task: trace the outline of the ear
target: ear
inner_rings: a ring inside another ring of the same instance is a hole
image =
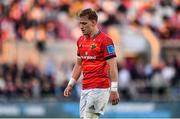
[[[93,26],[95,26],[97,23],[97,21],[93,20],[92,21]]]

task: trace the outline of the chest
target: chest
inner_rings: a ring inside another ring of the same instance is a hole
[[[79,52],[81,56],[97,56],[101,54],[102,50],[101,46],[101,42],[100,41],[90,40],[84,40],[80,42],[78,48]]]

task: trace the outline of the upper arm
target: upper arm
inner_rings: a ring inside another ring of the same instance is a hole
[[[82,65],[82,60],[78,55],[76,62],[77,65],[80,66]]]
[[[107,63],[110,68],[113,67],[117,67],[117,64],[115,56],[114,58],[113,58],[106,60]]]
[[[112,59],[110,58],[116,57],[114,45],[112,39],[109,38],[105,38],[103,41],[102,45],[103,55],[104,59],[107,60]]]
[[[112,58],[105,61],[107,62],[109,69],[109,76],[112,82],[117,82],[118,78],[118,76],[117,63],[116,58]]]

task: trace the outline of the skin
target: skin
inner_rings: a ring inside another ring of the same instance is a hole
[[[88,17],[84,16],[82,17],[80,17],[79,22],[80,28],[84,36],[85,35],[89,37],[92,37],[99,32],[99,30],[97,26],[97,22],[94,20],[89,20]],[[115,58],[110,58],[112,59],[106,60],[106,61],[109,66],[110,72],[110,76],[111,82],[117,82],[118,77],[117,64],[117,63]],[[78,57],[76,61],[75,65],[72,72],[72,77],[77,81],[79,78],[82,70],[81,65],[82,65],[82,61],[80,57]],[[112,104],[113,105],[117,105],[120,100],[119,93],[116,91],[112,91],[110,92],[110,96],[109,100]],[[67,97],[71,95],[72,90],[73,86],[71,85],[67,85],[66,89],[64,91],[64,96]]]

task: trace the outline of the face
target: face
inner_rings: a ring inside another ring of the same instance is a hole
[[[88,19],[86,16],[82,16],[84,17],[80,17],[79,22],[80,28],[83,34],[84,35],[88,35],[89,36],[92,32],[95,26],[95,22],[93,19],[93,21]]]

